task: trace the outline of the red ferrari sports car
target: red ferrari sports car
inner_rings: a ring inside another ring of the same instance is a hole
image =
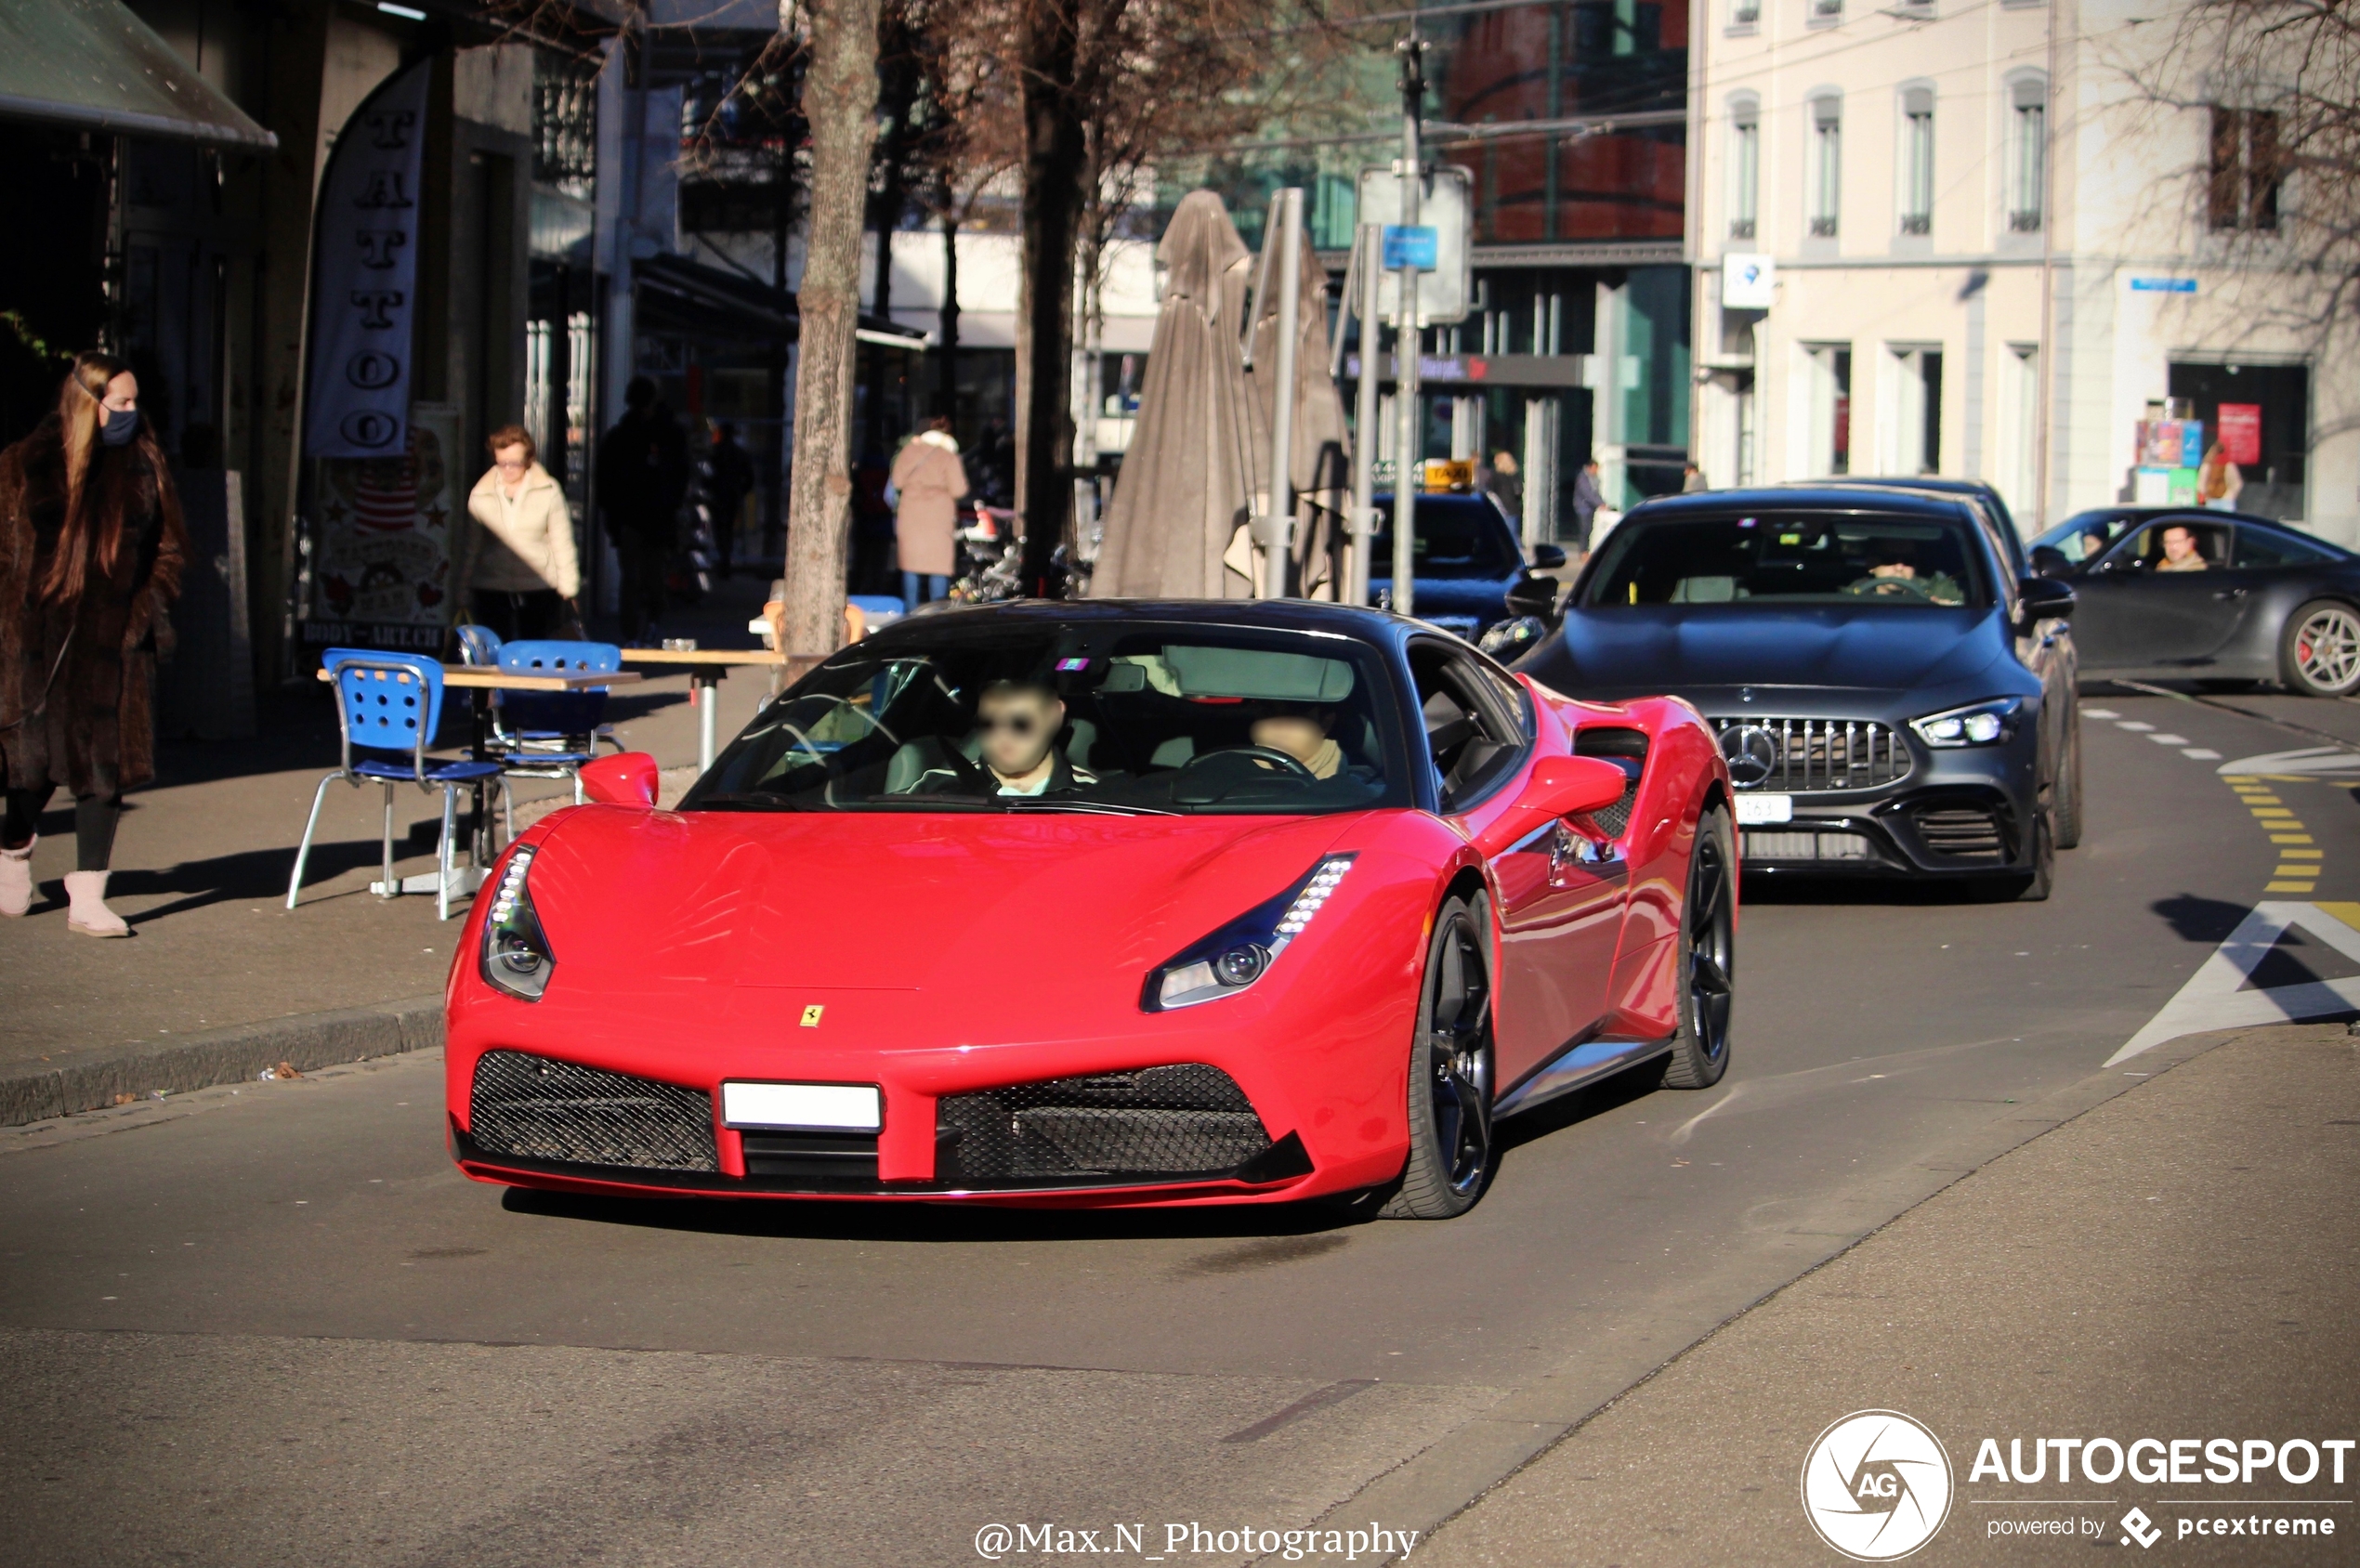
[[[472,912],[448,986],[448,1110],[452,1152],[466,1174],[492,1183],[610,1194],[894,1198],[1071,1206],[1338,1200],[1403,1217],[1446,1218],[1473,1206],[1492,1173],[1495,1122],[1606,1074],[1647,1065],[1675,1088],[1714,1083],[1729,1060],[1737,866],[1725,767],[1710,728],[1677,699],[1585,704],[1520,678],[1434,627],[1371,610],[1305,603],[1028,603],[914,618],[839,651],[762,712],[671,810],[655,810],[655,762],[636,752],[583,770],[592,803],[554,813],[513,843]]]

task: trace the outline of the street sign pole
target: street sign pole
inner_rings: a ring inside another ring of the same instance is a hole
[[[1343,601],[1357,606],[1368,605],[1371,572],[1370,550],[1376,525],[1374,474],[1378,437],[1382,333],[1378,321],[1383,243],[1383,225],[1365,222],[1358,227],[1357,309],[1360,326],[1360,372],[1357,385],[1352,510],[1348,527],[1351,543],[1348,579]]]
[[[1275,599],[1288,596],[1295,503],[1291,484],[1292,407],[1297,372],[1297,343],[1301,288],[1300,239],[1301,189],[1282,189],[1274,208],[1278,221],[1270,240],[1277,247],[1278,294],[1273,405],[1271,462],[1263,597]]]
[[[1407,244],[1400,271],[1395,353],[1398,424],[1395,468],[1392,582],[1392,609],[1406,616],[1414,613],[1414,516],[1417,494],[1423,480],[1423,435],[1420,404],[1419,270]],[[1403,57],[1402,87],[1404,104],[1400,176],[1400,223],[1405,232],[1417,227],[1423,175],[1419,125],[1424,90],[1422,64],[1423,44],[1413,29],[1399,47]],[[1364,355],[1364,367],[1374,357]]]

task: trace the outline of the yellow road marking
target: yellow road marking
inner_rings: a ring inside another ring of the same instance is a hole
[[[2240,791],[2240,796],[2251,805],[2278,805],[2283,804],[2280,797],[2272,794]]]
[[[2320,874],[2322,868],[2316,865],[2296,864],[2285,864],[2277,867],[2272,875],[2280,878],[2294,878],[2315,877]]]
[[[2310,844],[2314,842],[2310,836],[2301,834],[2274,833],[2270,835],[2272,843],[2281,844]]]
[[[2258,806],[2249,808],[2255,817],[2265,819],[2274,818],[2290,817],[2294,815],[2289,808],[2279,806]]]
[[[2323,852],[2316,849],[2307,850],[2288,850],[2282,853],[2279,858],[2288,860],[2309,859],[2315,860],[2323,858]]]
[[[2264,891],[2268,893],[2309,893],[2314,891],[2315,883],[2312,882],[2273,882],[2265,885]]]
[[[2322,911],[2356,929],[2360,929],[2360,903],[2345,901],[2320,901],[2314,906]]]

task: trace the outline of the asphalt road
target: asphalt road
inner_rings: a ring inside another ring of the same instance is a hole
[[[1877,890],[1747,889],[1733,1071],[1702,1094],[1606,1087],[1514,1125],[1492,1191],[1473,1213],[1449,1224],[1362,1223],[1275,1211],[1065,1216],[820,1205],[621,1205],[511,1195],[458,1179],[441,1151],[439,1062],[406,1059],[0,1135],[0,1541],[43,1563],[973,1563],[983,1527],[1055,1524],[1163,1554],[1168,1526],[1426,1528],[1699,1336],[1929,1195],[1995,1147],[2044,1130],[2033,1103],[2092,1074],[2166,1002],[2259,898],[2360,899],[2360,814],[2347,782],[2290,777],[2262,807],[2222,779],[2224,760],[2323,743],[2220,706],[2099,688],[2085,699],[2090,830],[2045,905],[1959,903]],[[2295,938],[2256,984],[2342,977],[2360,966]],[[2297,894],[2262,812],[2294,810],[2319,856]],[[2249,711],[2360,735],[2360,707],[2233,698]],[[1172,1561],[1239,1561],[1213,1548],[1184,1534]]]

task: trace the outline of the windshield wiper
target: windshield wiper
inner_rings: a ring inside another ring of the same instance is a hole
[[[861,798],[866,804],[911,804],[935,805],[964,806],[978,809],[1001,809],[1001,802],[997,799],[968,794],[949,792],[912,792],[867,794]]]
[[[809,808],[782,794],[758,791],[744,792],[719,792],[702,796],[687,805],[688,809],[752,810],[799,812]]]
[[[1176,817],[1183,814],[1175,810],[1120,803],[1063,799],[1052,797],[1008,797],[1006,808],[1011,811],[1055,812],[1136,817],[1142,816]]]

